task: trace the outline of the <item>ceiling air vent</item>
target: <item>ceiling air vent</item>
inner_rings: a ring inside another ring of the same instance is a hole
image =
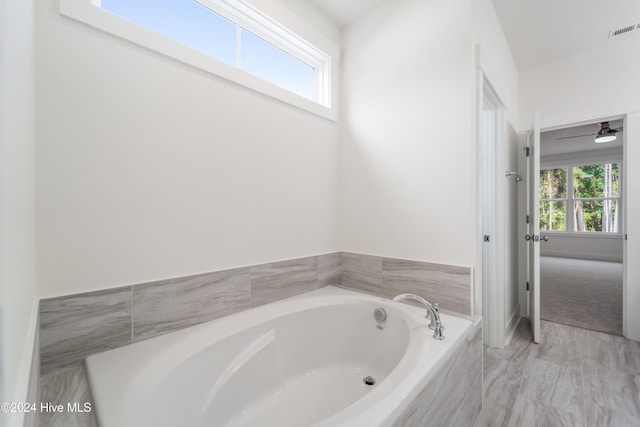
[[[612,38],[626,34],[635,30],[640,30],[640,24],[635,24],[633,25],[632,25],[616,29],[610,31],[609,34],[608,38]]]

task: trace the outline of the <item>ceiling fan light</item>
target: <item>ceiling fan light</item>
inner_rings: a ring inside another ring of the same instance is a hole
[[[602,135],[597,135],[595,138],[595,143],[604,143],[611,142],[617,139],[615,134],[604,134]]]

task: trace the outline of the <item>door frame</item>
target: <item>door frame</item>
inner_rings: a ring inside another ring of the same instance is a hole
[[[477,204],[478,220],[477,224],[476,269],[474,276],[475,287],[474,296],[474,314],[483,314],[483,336],[484,344],[494,347],[503,348],[505,344],[506,317],[505,312],[505,241],[504,219],[505,211],[504,147],[506,136],[505,106],[493,86],[479,66],[477,72],[477,159]],[[486,230],[490,230],[490,239],[488,249],[483,239]],[[491,121],[492,129],[488,129],[485,120]],[[487,154],[493,161],[486,161]],[[487,274],[486,268],[492,270]],[[485,135],[487,130],[491,136]]]
[[[622,222],[622,235],[626,235],[628,228],[627,222],[628,214],[628,160],[628,113],[601,115],[595,114],[585,119],[584,117],[589,115],[582,111],[575,111],[558,115],[553,114],[549,115],[541,114],[540,119],[540,133],[554,130],[613,120],[623,120],[623,126],[625,130],[623,134],[623,167],[622,204],[623,213]],[[623,336],[631,339],[640,340],[640,331],[631,331],[628,322],[628,298],[630,282],[628,278],[627,243],[623,236],[623,301],[622,308]],[[518,275],[521,283],[519,297],[522,317],[529,317],[528,293],[526,289],[526,274],[522,273],[527,267],[519,255]],[[526,132],[520,132],[519,149],[522,150],[526,145]],[[524,236],[522,225],[525,221],[519,221],[519,235]],[[519,203],[523,202],[519,194]]]

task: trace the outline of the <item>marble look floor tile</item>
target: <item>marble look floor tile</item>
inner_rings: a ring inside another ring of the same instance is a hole
[[[250,308],[250,279],[249,267],[204,274],[133,286],[133,341],[135,342],[198,324]]]
[[[382,288],[383,296],[390,298],[402,293],[412,293],[422,296],[432,303],[438,303],[441,308],[447,310],[470,315],[470,299],[471,295],[470,284],[470,269],[466,267],[461,267],[392,258],[382,258]]]
[[[531,356],[540,359],[550,362],[562,365],[580,368],[582,364],[579,341],[576,328],[545,321],[541,321],[541,339],[539,345],[531,345]]]
[[[509,424],[513,426],[530,425],[533,420],[536,427],[585,427],[585,420],[582,411],[566,411],[558,408],[523,396],[519,396],[514,405],[510,415]]]
[[[587,420],[587,426],[590,427],[612,426],[619,427],[636,427],[640,426],[640,417],[634,417],[616,412],[608,408],[605,408],[596,404],[585,405],[585,417]]]
[[[381,295],[382,287],[382,258],[377,256],[364,255],[344,252],[341,255],[341,265],[342,273],[341,280],[342,286],[353,289],[360,290],[376,295]]]
[[[340,286],[341,282],[341,257],[340,253],[333,253],[318,256],[318,277],[319,287],[330,286],[328,285]]]
[[[114,289],[42,300],[40,304],[40,330],[41,374],[46,375],[72,364],[80,364],[84,358],[90,355],[131,343],[131,287]]]
[[[251,281],[251,306],[255,307],[313,290],[318,288],[318,257],[310,257],[271,263],[250,267]]]
[[[484,360],[483,383],[483,397],[487,400],[504,407],[511,407],[514,403],[518,395],[521,386],[523,375],[522,367],[510,361],[494,357],[489,354],[484,354]]]
[[[506,427],[515,425],[515,423],[510,424],[511,408],[507,408],[492,402],[484,398],[482,406],[482,409],[475,422],[474,427]],[[518,425],[518,427],[535,427],[534,418],[527,418],[525,417],[522,424]]]
[[[535,358],[530,358],[524,373],[522,381],[521,394],[530,399],[551,406],[564,412],[570,412],[574,414],[578,414],[582,413],[584,406],[584,400],[583,381],[581,369],[560,365]]]
[[[640,343],[638,342],[629,340],[623,337],[587,330],[579,330],[580,336],[579,340],[582,357],[584,365],[594,368],[600,367],[611,370],[632,375],[640,375]]]
[[[531,347],[534,345],[532,341],[533,339],[528,319],[523,318],[518,324],[510,341],[507,346],[503,349],[488,347],[485,349],[485,353],[495,357],[507,360],[522,366],[525,365],[530,355]]]
[[[55,404],[62,404],[65,410],[62,412],[39,412],[39,427],[97,427],[93,404],[86,376],[85,370],[83,365],[76,367],[43,377],[40,381],[40,401]],[[81,413],[68,411],[68,403],[72,404],[77,403],[84,408],[85,402],[91,403],[92,412],[85,412]]]
[[[585,366],[583,369],[586,405],[598,405],[603,408],[625,415],[632,417],[640,418],[640,376],[636,376],[620,373],[607,369]]]

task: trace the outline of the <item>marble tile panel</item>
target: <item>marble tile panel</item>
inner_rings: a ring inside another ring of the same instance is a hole
[[[461,426],[459,427],[473,426],[478,418],[482,408],[482,380],[481,376],[478,376],[469,389],[467,394],[457,412],[451,420],[449,424],[451,426]]]
[[[583,410],[584,401],[583,380],[581,369],[567,366],[563,366],[536,358],[530,358],[523,375],[521,389],[521,393],[524,397],[551,406],[564,412],[570,412],[574,414],[580,414]]]
[[[603,408],[631,417],[640,418],[640,376],[629,375],[601,368],[594,368],[586,366],[583,369],[586,406],[591,405],[598,405]]]
[[[381,295],[382,287],[382,258],[377,256],[364,255],[344,252],[341,255],[341,268],[342,272],[341,279],[341,283],[343,287],[359,290],[376,295]]]
[[[318,256],[318,277],[319,287],[323,287],[331,285],[340,286],[341,282],[341,257],[340,253],[333,253]]]
[[[428,386],[421,393],[419,397],[419,415],[420,425],[435,425],[433,426],[447,425],[457,414],[460,409],[462,401],[466,395],[472,384],[466,368],[467,364],[467,358],[464,346],[463,349],[455,354],[445,364],[430,382]]]
[[[250,274],[248,267],[216,272],[137,285],[133,287],[133,341],[135,342],[198,324],[250,308]]]
[[[391,298],[401,293],[412,293],[422,296],[432,303],[438,303],[441,308],[447,310],[465,314],[471,314],[470,268],[390,258],[382,258],[382,286],[383,296]]]
[[[303,258],[271,263],[250,267],[251,279],[251,306],[255,307],[313,290],[318,288],[318,256]]]
[[[413,401],[397,421],[392,424],[392,427],[419,427],[418,420],[418,400],[414,399]]]
[[[466,344],[467,348],[466,351],[469,376],[473,377],[476,376],[482,377],[483,367],[483,344],[482,340],[483,334],[482,326],[478,325],[466,339]]]
[[[39,412],[39,427],[97,427],[98,425],[95,415],[94,408],[86,375],[84,365],[80,365],[75,367],[61,371],[57,373],[43,377],[40,381],[41,393],[41,401],[64,405],[65,412]],[[91,403],[91,412],[77,412],[67,411],[67,403],[78,403],[83,409],[85,402]]]
[[[131,287],[113,289],[42,300],[40,304],[40,329],[41,375],[46,375],[69,365],[79,365],[87,356],[131,343],[131,304],[132,294]]]

